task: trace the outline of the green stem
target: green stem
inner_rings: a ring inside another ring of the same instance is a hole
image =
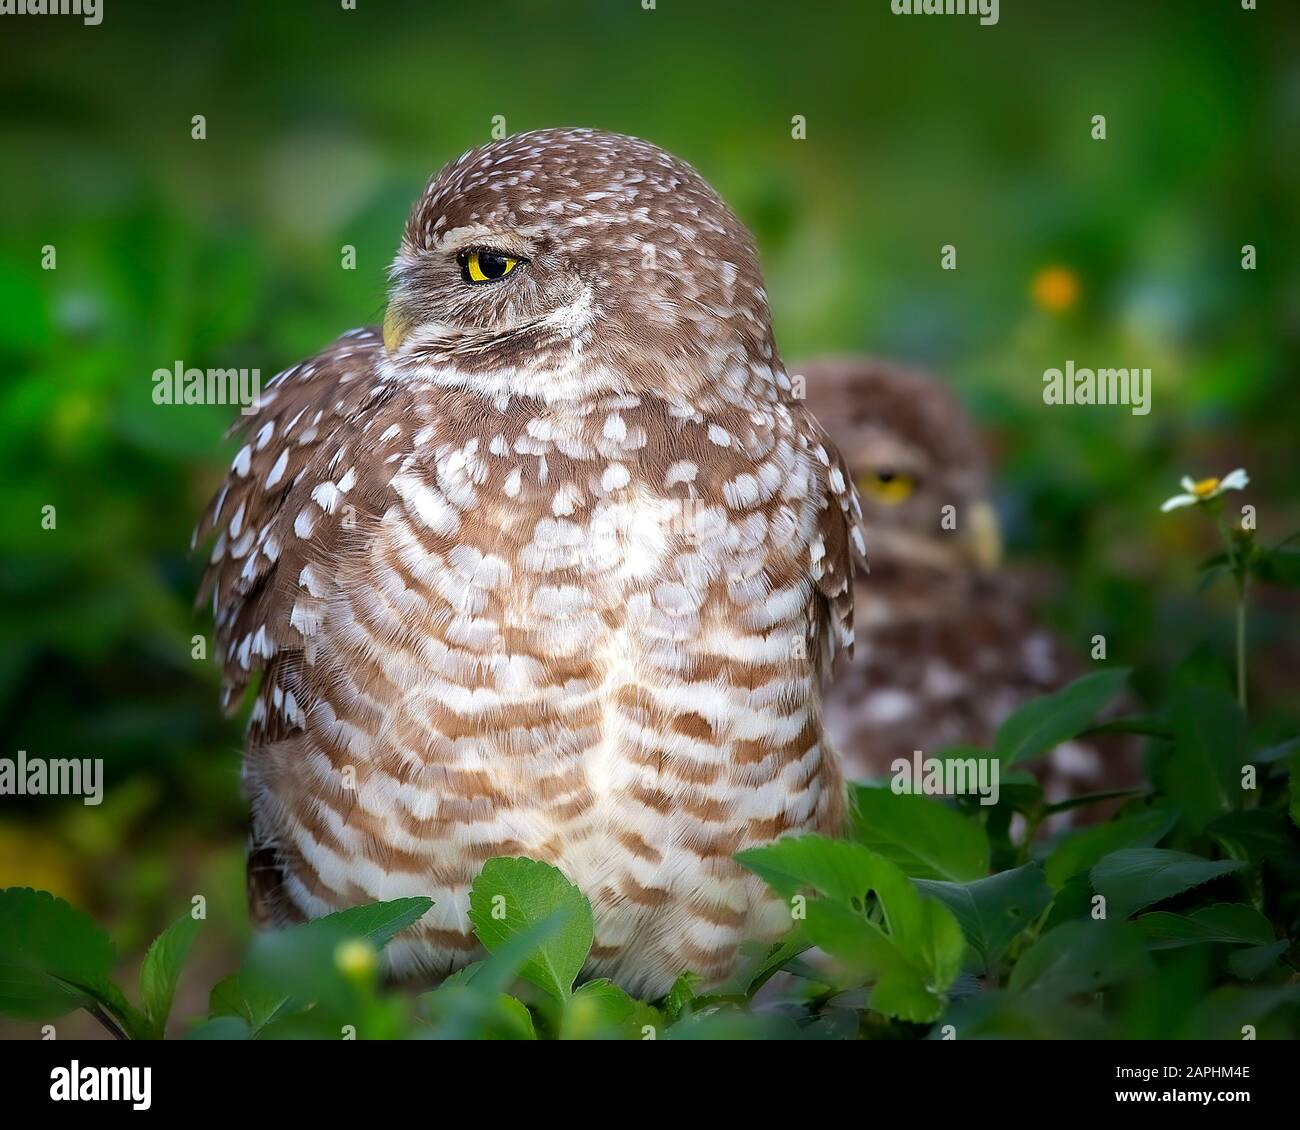
[[[1238,585],[1238,595],[1236,616],[1237,698],[1244,714],[1247,708],[1246,665],[1246,631],[1247,577],[1243,574]]]
[[[1216,525],[1224,543],[1229,567],[1234,579],[1237,593],[1235,647],[1236,655],[1237,699],[1243,713],[1247,710],[1246,625],[1247,591],[1249,577],[1244,556],[1223,519],[1222,512],[1215,514]]]

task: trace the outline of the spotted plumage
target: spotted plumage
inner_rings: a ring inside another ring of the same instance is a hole
[[[777,934],[789,918],[731,858],[738,851],[796,830],[835,831],[843,809],[841,770],[821,731],[821,686],[837,650],[852,646],[852,562],[862,551],[858,504],[844,462],[792,391],[775,345],[751,237],[694,170],[645,141],[580,129],[517,135],[467,153],[436,176],[414,208],[394,264],[386,330],[358,329],[277,377],[242,430],[243,445],[198,531],[217,535],[207,576],[225,665],[225,703],[232,711],[258,676],[243,767],[252,809],[249,897],[260,920],[297,920],[368,900],[427,893],[436,905],[392,950],[395,972],[444,974],[477,956],[466,913],[469,886],[486,858],[524,854],[557,865],[592,900],[597,934],[588,972],[653,996],[687,968],[714,982],[732,970],[742,938]],[[484,282],[474,252],[501,275]]]
[[[999,539],[992,505],[989,462],[976,427],[946,385],[923,373],[879,359],[849,357],[814,360],[799,367],[809,406],[823,422],[855,473],[866,525],[872,532],[871,574],[856,583],[857,648],[827,694],[826,723],[850,778],[886,776],[894,760],[958,745],[989,746],[1005,717],[1026,701],[1056,689],[1086,671],[1083,663],[1038,621],[1024,579],[999,567]],[[1137,757],[1131,742],[1121,739],[1068,741],[1035,766],[1049,800],[1132,785],[1137,779]]]

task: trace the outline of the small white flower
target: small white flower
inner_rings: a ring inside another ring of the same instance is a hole
[[[1222,478],[1211,478],[1195,481],[1188,476],[1183,478],[1180,483],[1185,493],[1176,495],[1166,500],[1161,507],[1162,512],[1168,512],[1178,508],[1210,501],[1228,490],[1242,490],[1249,484],[1249,478],[1245,469],[1238,468]]]

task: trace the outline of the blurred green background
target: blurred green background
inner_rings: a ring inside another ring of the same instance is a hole
[[[211,627],[191,606],[199,569],[187,546],[194,520],[230,461],[229,408],[155,406],[151,373],[161,366],[260,367],[264,380],[347,329],[382,318],[385,274],[409,206],[427,177],[464,149],[487,140],[497,114],[510,132],[555,125],[589,125],[644,136],[695,164],[757,234],[778,336],[787,362],[824,352],[866,351],[922,364],[951,381],[991,437],[1012,560],[1043,578],[1044,613],[1082,654],[1094,632],[1108,635],[1111,660],[1136,665],[1140,690],[1198,644],[1222,659],[1231,654],[1229,587],[1196,596],[1195,564],[1214,548],[1205,523],[1157,513],[1180,479],[1247,466],[1266,544],[1300,526],[1297,217],[1300,200],[1300,14],[1293,5],[1220,3],[1005,2],[996,27],[969,17],[892,16],[887,0],[808,6],[769,2],[443,3],[151,3],[105,0],[103,24],[89,28],[73,17],[0,17],[0,443],[5,519],[0,526],[0,695],[4,756],[104,757],[108,792],[101,808],[67,798],[4,798],[0,812],[0,883],[47,887],[104,920],[129,954],[200,891],[209,898],[208,962],[221,973],[243,932],[239,725],[218,715],[216,662],[192,659],[192,636]],[[1252,614],[1254,727],[1284,734],[1300,712],[1295,607],[1268,593]],[[1044,407],[1041,373],[1071,357],[1080,365],[1151,366],[1153,411]],[[957,247],[958,270],[939,270],[942,245]],[[1258,247],[1257,270],[1240,269],[1246,243]],[[194,114],[206,116],[207,140],[190,138]],[[1091,138],[1094,114],[1106,115],[1106,140]],[[793,116],[806,117],[807,139],[791,139]],[[341,269],[343,246],[356,247],[356,270]],[[55,247],[57,270],[41,269],[45,246]],[[47,505],[57,507],[57,529],[41,528]]]

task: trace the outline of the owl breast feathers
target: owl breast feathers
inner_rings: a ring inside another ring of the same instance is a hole
[[[396,973],[443,975],[477,956],[467,916],[469,886],[488,857],[525,855],[557,865],[592,901],[597,931],[589,971],[649,996],[689,968],[716,982],[733,968],[741,939],[780,934],[789,914],[732,860],[735,852],[797,830],[835,831],[842,815],[842,774],[821,730],[821,687],[836,649],[852,645],[852,562],[862,549],[853,484],[837,451],[796,400],[775,349],[751,239],[690,167],[642,141],[576,129],[520,135],[469,153],[440,173],[417,204],[398,253],[386,331],[355,330],[271,383],[198,533],[217,535],[207,574],[225,666],[225,703],[233,711],[258,675],[244,758],[244,783],[252,805],[249,896],[259,921],[296,921],[369,900],[430,894],[436,905],[392,950]]]

